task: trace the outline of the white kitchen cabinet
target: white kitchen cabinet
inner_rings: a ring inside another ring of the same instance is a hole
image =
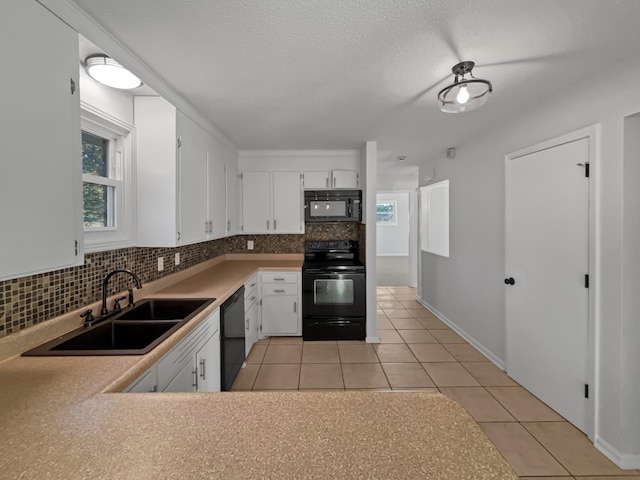
[[[221,388],[221,366],[220,361],[221,357],[220,344],[220,332],[216,331],[196,353],[195,361],[196,381],[196,391],[201,392],[219,392]]]
[[[342,188],[347,189],[349,188],[354,189],[358,188],[359,184],[359,175],[357,171],[345,170],[332,170],[331,188],[341,189]]]
[[[135,96],[134,109],[137,145],[137,207],[138,245],[149,247],[172,247],[200,242],[216,237],[225,225],[221,217],[213,224],[210,214],[215,211],[226,211],[226,205],[222,205],[222,192],[223,158],[219,159],[217,141],[194,122],[161,97],[147,96]],[[212,232],[212,225],[219,231]]]
[[[241,229],[243,233],[272,233],[271,206],[271,190],[270,173],[265,171],[249,171],[242,173],[242,227]]]
[[[226,196],[226,170],[224,161],[213,151],[208,154],[208,177],[209,191],[208,216],[207,239],[217,239],[226,236],[227,226],[227,218],[226,207],[227,203]]]
[[[260,274],[261,296],[261,311],[260,315],[261,327],[261,333],[266,336],[292,336],[301,335],[300,280],[300,273],[288,272],[264,272]]]
[[[303,181],[304,189],[328,189],[330,186],[330,171],[304,171],[303,174]]]
[[[272,233],[282,234],[287,233],[304,233],[304,228],[302,204],[302,189],[300,172],[285,172],[247,171],[242,173],[242,232],[255,234]]]
[[[217,308],[213,313],[191,331],[144,374],[133,382],[125,391],[129,392],[164,391],[175,392],[198,391],[220,391],[220,312]],[[151,378],[145,378],[152,371],[155,382],[151,384]]]
[[[35,1],[7,0],[2,3],[0,18],[0,39],[3,45],[2,61],[5,72],[0,77],[0,90],[3,118],[0,135],[3,152],[0,164],[0,234],[0,280],[13,278],[81,264],[83,260],[82,201],[82,178],[78,51],[78,34]]]
[[[125,392],[132,393],[140,393],[157,392],[157,367],[154,365],[142,375],[133,383],[125,390]]]

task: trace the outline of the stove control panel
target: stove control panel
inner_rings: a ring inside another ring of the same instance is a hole
[[[314,251],[327,251],[336,250],[353,251],[357,251],[358,245],[358,241],[348,240],[329,240],[325,241],[311,241],[305,242],[305,252]]]

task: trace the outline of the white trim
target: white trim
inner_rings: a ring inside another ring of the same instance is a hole
[[[600,211],[599,207],[600,193],[600,183],[599,176],[601,156],[600,124],[595,124],[516,151],[505,155],[505,169],[508,162],[520,157],[582,139],[589,139],[589,164],[590,168],[589,185],[589,257],[588,262],[590,286],[588,290],[589,314],[588,324],[587,367],[587,379],[591,393],[587,405],[586,434],[593,441],[599,437],[599,419],[596,413],[599,411],[600,397],[598,380],[599,376],[600,351],[599,347],[600,327],[599,307],[601,291],[599,273],[600,257],[597,247],[600,243]],[[506,349],[508,321],[505,314],[505,353]],[[506,223],[505,225],[505,259],[507,254]],[[505,179],[505,199],[508,186]],[[506,297],[505,299],[505,313],[506,311]]]
[[[239,150],[239,157],[275,157],[279,158],[286,157],[325,157],[330,158],[350,156],[356,158],[360,157],[360,151],[356,149],[330,150],[257,150]]]
[[[609,459],[619,467],[619,468],[627,470],[640,469],[640,454],[629,454],[620,452],[615,448],[599,436],[596,436],[594,446]]]
[[[468,334],[449,319],[443,314],[423,300],[420,296],[416,296],[416,300],[426,308],[431,311],[434,315],[442,321],[486,357],[499,368],[505,372],[505,365],[504,361],[491,352],[474,338]]]
[[[375,336],[367,336],[365,339],[365,343],[380,343],[379,337]]]
[[[102,49],[121,64],[131,71],[184,114],[235,153],[238,149],[234,142],[223,132],[201,113],[159,75],[148,66],[125,45],[72,0],[36,0],[42,5],[80,34]]]

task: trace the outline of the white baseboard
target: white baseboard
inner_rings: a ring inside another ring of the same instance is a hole
[[[376,336],[368,336],[365,338],[365,342],[368,343],[380,343],[380,341],[378,337]]]
[[[640,469],[640,454],[632,454],[622,453],[600,437],[598,435],[594,443],[595,447],[602,453],[619,467],[626,470]]]
[[[469,343],[503,371],[505,370],[505,366],[504,361],[496,356],[485,347],[455,324],[444,315],[425,301],[422,300],[418,295],[415,299],[429,310],[437,317]]]

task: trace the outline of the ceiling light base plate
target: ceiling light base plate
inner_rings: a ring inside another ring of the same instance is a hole
[[[459,76],[463,76],[471,72],[475,65],[475,62],[471,61],[463,61],[453,66],[452,69],[453,74]]]

